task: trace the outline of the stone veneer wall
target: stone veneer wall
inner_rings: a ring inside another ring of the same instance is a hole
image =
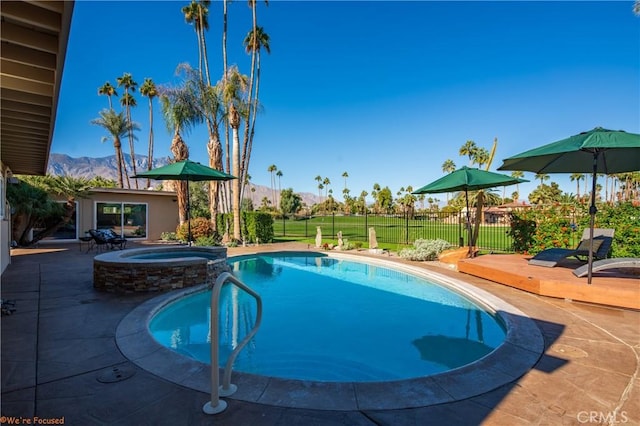
[[[215,253],[218,258],[213,261],[203,257],[186,257],[166,259],[130,259],[137,253],[144,254],[148,253],[174,251],[168,248],[154,249],[142,249],[126,250],[119,252],[112,252],[97,256],[94,260],[94,289],[118,293],[160,292],[189,287],[206,283],[211,285],[221,273],[230,270],[226,262],[226,248],[216,247],[206,250],[208,254]],[[196,250],[192,247],[188,251],[205,251],[202,249]]]

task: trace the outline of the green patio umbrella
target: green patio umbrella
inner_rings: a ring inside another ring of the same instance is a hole
[[[509,170],[528,171],[536,173],[592,173],[592,187],[590,212],[590,247],[588,259],[588,284],[592,282],[593,244],[593,233],[595,218],[597,211],[595,204],[596,182],[597,173],[603,173],[607,174],[629,172],[640,170],[640,135],[621,131],[608,130],[597,126],[592,130],[578,134],[519,154],[504,160],[498,170]]]
[[[441,193],[459,191],[465,191],[466,204],[467,228],[469,240],[469,250],[472,251],[470,216],[468,195],[468,191],[478,190],[500,186],[507,186],[524,182],[528,182],[527,180],[516,178],[510,176],[465,166],[433,182],[414,191],[413,194]]]
[[[188,159],[173,163],[154,169],[134,175],[132,178],[150,178],[156,180],[177,180],[186,181],[187,187],[187,204],[186,208],[187,212],[188,232],[188,244],[191,244],[190,206],[189,193],[189,181],[225,181],[237,178],[236,177],[192,161]]]

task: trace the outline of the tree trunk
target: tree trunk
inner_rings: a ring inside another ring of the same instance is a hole
[[[213,134],[213,138],[209,140],[207,147],[209,158],[209,167],[219,170],[223,170],[222,153],[222,147],[219,136],[216,129]],[[211,217],[211,222],[213,230],[217,232],[218,230],[216,218],[219,212],[220,181],[211,181],[209,187],[209,193],[210,201],[209,205]]]
[[[187,186],[185,181],[177,181],[175,186],[177,194],[179,213],[179,220],[181,225],[187,221],[187,207],[188,203],[187,196]],[[189,155],[189,151],[187,146],[184,142],[178,130],[176,130],[171,146],[171,150],[176,161],[180,161],[188,159]]]
[[[121,147],[121,143],[119,139],[115,137],[114,142],[114,148],[116,153],[116,157],[118,173],[118,186],[123,189],[123,163]]]
[[[476,205],[476,211],[474,228],[472,233],[471,246],[476,247],[477,245],[480,228],[481,223],[483,218],[483,202],[484,196],[482,190],[477,192]]]
[[[149,133],[148,156],[148,165],[147,169],[148,171],[152,170],[153,166],[154,139],[153,128],[153,112],[152,101],[152,97],[150,94],[149,99],[149,115],[150,129]],[[147,187],[151,186],[149,177],[147,180]]]
[[[240,175],[240,145],[238,128],[240,123],[240,117],[238,112],[233,104],[230,109],[230,123],[233,133],[233,175],[237,177]],[[233,239],[239,242],[241,238],[240,219],[240,179],[238,178],[233,180],[232,187],[232,207],[234,224],[233,231]]]

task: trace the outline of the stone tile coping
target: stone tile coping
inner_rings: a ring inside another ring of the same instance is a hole
[[[238,386],[238,392],[227,398],[282,407],[328,410],[383,410],[421,407],[463,400],[491,391],[501,386],[515,381],[529,371],[538,361],[544,350],[543,336],[533,320],[511,305],[491,294],[462,281],[409,265],[401,264],[386,260],[330,252],[329,256],[382,266],[416,275],[445,286],[470,298],[504,322],[507,332],[504,343],[489,354],[475,362],[443,373],[405,380],[378,382],[319,382],[303,380],[293,380],[262,376],[234,371],[232,375],[232,382]],[[149,333],[148,325],[154,315],[169,303],[193,293],[208,290],[204,285],[162,295],[139,305],[122,320],[116,331],[116,342],[125,357],[147,371],[177,384],[206,393],[210,392],[210,365],[183,356],[157,343]]]

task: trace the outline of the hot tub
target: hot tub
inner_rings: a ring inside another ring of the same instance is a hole
[[[222,272],[228,271],[226,247],[203,247],[172,246],[148,248],[131,249],[100,254],[94,258],[94,288],[103,291],[119,293],[129,293],[160,292],[185,288],[202,284],[213,283]]]

